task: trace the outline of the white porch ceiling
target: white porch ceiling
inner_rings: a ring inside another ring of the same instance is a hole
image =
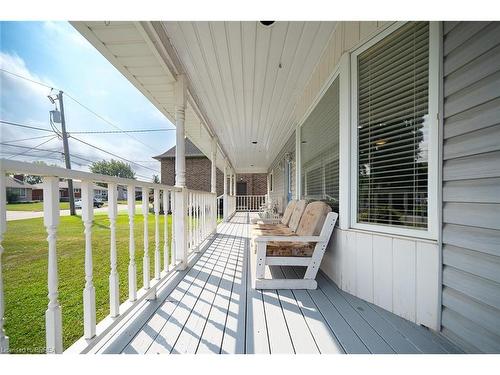
[[[210,154],[210,130],[216,134],[220,145],[219,156],[224,151],[233,167],[240,173],[266,171],[296,125],[296,120],[293,116],[296,103],[303,91],[335,27],[335,22],[277,22],[269,28],[257,22],[170,22],[72,22],[73,26],[81,33],[161,111],[174,123],[174,108],[173,85],[176,72],[184,72],[188,77],[190,98],[186,112],[186,131],[188,136],[206,155]],[[159,28],[165,32],[168,41],[157,33]],[[224,164],[222,158],[218,158],[217,166],[222,169]]]
[[[237,172],[249,172],[266,170],[293,130],[296,123],[293,114],[295,105],[313,71],[335,27],[335,22],[277,22],[270,27],[264,27],[258,22],[163,22],[166,32],[191,83],[191,90],[195,91],[219,139]]]

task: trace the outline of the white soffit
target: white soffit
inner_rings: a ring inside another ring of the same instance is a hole
[[[264,27],[258,22],[169,22],[162,22],[166,32],[190,81],[190,90],[195,93],[206,116],[237,172],[259,172],[267,169],[295,126],[293,115],[295,105],[310,78],[335,27],[335,22],[276,22],[270,27]]]
[[[128,21],[97,21],[89,22],[79,21],[70,23],[78,31],[140,91],[175,125],[175,117],[174,84],[175,80],[170,61],[164,61],[169,57],[160,55],[158,50],[153,44],[147,32],[144,27],[147,23]],[[186,134],[192,141],[205,155],[210,156],[211,148],[211,139],[192,106],[188,103],[186,110]],[[224,161],[220,156],[222,151],[218,149],[217,167],[223,171]],[[170,147],[166,145],[165,150]]]

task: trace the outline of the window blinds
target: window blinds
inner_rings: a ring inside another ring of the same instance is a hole
[[[425,22],[411,22],[402,27],[358,56],[358,222],[375,223],[386,225],[427,228],[428,130],[429,24]]]
[[[335,212],[338,212],[339,186],[339,83],[337,78],[329,88],[301,127],[301,176],[303,197],[306,199],[323,200],[330,204]]]

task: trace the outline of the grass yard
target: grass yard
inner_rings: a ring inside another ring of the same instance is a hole
[[[10,203],[6,205],[8,211],[28,211],[39,212],[43,211],[43,202],[38,202],[34,203]],[[69,210],[69,202],[60,202],[60,209],[63,210]]]
[[[48,303],[47,294],[47,249],[46,234],[42,218],[8,222],[7,230],[3,244],[5,251],[3,257],[3,267],[5,302],[5,330],[10,339],[10,353],[45,353],[45,312]],[[57,244],[59,283],[59,301],[62,307],[63,325],[63,343],[65,349],[83,335],[83,307],[82,296],[84,285],[84,246],[83,225],[80,217],[60,217]],[[94,283],[96,290],[96,311],[98,323],[109,313],[109,292],[108,279],[110,268],[109,256],[110,240],[109,221],[106,214],[95,215],[92,240],[93,249]],[[128,292],[128,246],[129,232],[127,215],[123,213],[118,216],[117,225],[117,242],[120,301],[126,301]],[[138,289],[142,286],[143,228],[144,223],[142,215],[135,215],[135,236]],[[149,214],[149,252],[151,269],[150,274],[154,276],[154,214]],[[161,242],[163,240],[163,232],[164,216],[160,215]],[[163,258],[163,241],[160,250]],[[172,219],[168,215],[169,224]]]

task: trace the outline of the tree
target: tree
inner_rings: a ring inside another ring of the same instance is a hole
[[[160,179],[158,175],[157,174],[153,174],[152,182],[156,184],[160,184]]]
[[[135,173],[130,164],[117,160],[112,159],[109,161],[105,160],[93,162],[90,166],[91,173],[102,174],[112,176],[120,177],[124,178],[135,179]]]
[[[24,182],[28,183],[29,184],[37,184],[42,182],[42,177],[34,175],[25,175],[24,178]],[[59,167],[55,164],[48,164],[43,161],[39,160],[40,161],[34,161],[33,164],[35,164],[39,166],[48,166]]]

